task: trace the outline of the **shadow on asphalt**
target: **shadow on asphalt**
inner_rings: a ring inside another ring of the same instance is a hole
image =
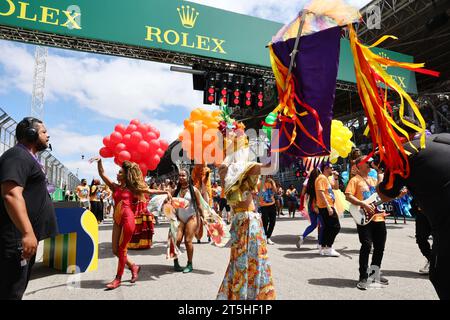
[[[47,277],[58,274],[66,274],[60,271],[46,266],[41,262],[38,263],[34,263],[36,264],[33,266],[30,278],[30,281],[33,280]]]
[[[420,279],[428,279],[428,275],[419,274],[418,272],[407,271],[403,270],[383,270],[382,268],[381,272],[383,276],[390,277],[399,277],[403,278]]]
[[[301,247],[303,248],[299,249],[294,246],[295,247],[289,247],[279,248],[277,249],[281,251],[292,252],[305,252],[317,250],[316,248],[307,248]]]
[[[355,227],[341,227],[340,231],[339,232],[339,233],[348,234],[357,234],[356,224]]]
[[[331,278],[323,278],[321,279],[310,279],[309,278],[308,283],[313,285],[330,287],[343,288],[355,288],[357,283],[358,282],[353,279],[349,279]]]
[[[149,281],[156,280],[162,276],[167,275],[171,275],[179,273],[183,275],[183,272],[175,272],[173,265],[151,264],[146,265],[141,265],[141,271],[139,274],[139,281]],[[191,272],[195,274],[208,275],[214,274],[214,272],[198,269],[195,268],[195,260],[194,262],[194,270]],[[182,267],[185,265],[181,263]]]
[[[296,241],[297,243],[298,236],[296,235],[276,235],[271,237],[271,240],[277,244],[284,245],[290,244],[295,245]]]

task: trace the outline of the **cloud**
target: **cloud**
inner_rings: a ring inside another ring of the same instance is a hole
[[[80,107],[109,118],[124,120],[138,118],[144,121],[151,121],[150,112],[160,112],[166,110],[174,111],[180,107],[189,110],[201,104],[203,94],[192,90],[192,76],[171,72],[168,65],[151,62],[120,58],[101,58],[95,55],[74,57],[61,54],[61,50],[50,50],[47,60],[45,99],[51,101],[76,102]],[[34,59],[32,53],[27,50],[26,46],[0,41],[0,65],[5,69],[0,79],[2,83],[1,88],[4,93],[6,87],[16,88],[27,94],[31,94],[34,65]]]
[[[84,178],[90,183],[93,178],[100,178],[97,169],[97,163],[90,164],[87,160],[80,160],[78,161],[65,161],[64,165],[75,174],[79,173],[77,174],[80,180]],[[105,175],[111,179],[112,181],[116,181],[116,177],[119,170],[119,168],[111,159],[103,160],[103,164],[105,171]]]
[[[206,0],[189,0],[192,2],[201,4],[234,12],[244,14],[255,16],[266,19],[276,21],[283,23],[287,23],[293,19],[298,11],[303,7],[307,0],[264,0],[228,1]],[[349,3],[359,8],[361,8],[372,0],[348,0]]]

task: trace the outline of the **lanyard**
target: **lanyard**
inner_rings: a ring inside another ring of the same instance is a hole
[[[47,187],[47,190],[49,194],[53,192],[54,192],[54,186],[50,186],[45,170],[44,165],[40,162],[39,158],[30,151],[26,146],[22,144],[18,144],[17,146],[25,150],[31,155],[34,160],[39,166],[44,174]]]

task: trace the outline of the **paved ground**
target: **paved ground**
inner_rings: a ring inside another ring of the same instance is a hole
[[[308,225],[308,221],[300,218],[291,219],[283,217],[277,221],[272,239],[276,244],[269,247],[269,253],[278,299],[295,300],[310,300],[343,299],[350,300],[373,299],[395,300],[400,299],[437,299],[434,289],[426,276],[421,275],[416,272],[425,262],[415,242],[413,221],[396,224],[391,220],[387,221],[388,237],[382,269],[383,274],[390,280],[389,286],[381,289],[359,290],[355,288],[357,278],[359,243],[355,226],[350,217],[341,219],[342,229],[336,240],[335,247],[342,255],[338,258],[319,256],[316,249],[315,231],[311,240],[306,240],[304,246],[300,251],[295,247],[296,235]],[[110,220],[100,225],[99,264],[97,271],[79,275],[78,279],[66,274],[60,274],[37,263],[24,299],[41,299],[45,300],[64,299],[84,300],[89,299],[162,299],[205,300],[214,299],[227,267],[229,256],[229,248],[217,248],[205,243],[195,244],[194,263],[195,272],[188,274],[176,273],[172,271],[172,262],[165,260],[167,228],[167,224],[157,225],[154,248],[146,251],[130,251],[131,258],[142,266],[139,282],[133,284],[129,283],[130,271],[125,272],[123,286],[113,291],[105,291],[103,286],[115,276],[117,260],[112,254],[110,240],[112,226]],[[66,285],[72,281],[78,285],[79,289]],[[180,259],[183,266],[186,262],[186,255]],[[37,256],[42,256],[42,245]]]

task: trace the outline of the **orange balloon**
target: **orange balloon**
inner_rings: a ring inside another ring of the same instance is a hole
[[[191,113],[190,118],[192,121],[201,120],[203,115],[202,116],[202,112],[200,108],[196,108],[198,109],[194,109]]]

